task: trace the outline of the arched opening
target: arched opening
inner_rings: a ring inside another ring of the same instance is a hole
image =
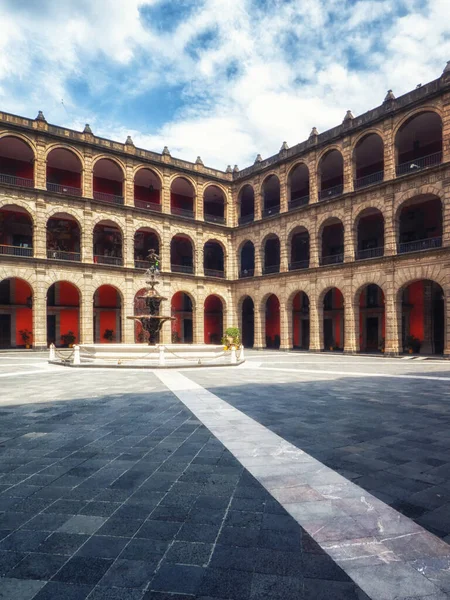
[[[442,121],[440,116],[434,112],[429,111],[414,115],[401,126],[396,135],[395,141],[396,153],[396,173],[398,177],[421,169],[439,164],[442,160]]]
[[[149,228],[144,227],[137,230],[134,237],[134,254],[135,268],[147,269],[149,267],[147,257],[152,248],[159,256],[160,250],[159,237],[154,231]]]
[[[246,241],[243,245],[240,252],[240,266],[239,277],[241,278],[250,277],[254,276],[255,264],[255,251],[254,244],[250,241]]]
[[[0,183],[5,184],[29,188],[34,188],[34,152],[28,144],[19,138],[12,136],[0,137]]]
[[[337,218],[330,218],[322,228],[322,242],[321,247],[322,255],[320,261],[320,266],[342,263],[344,259],[344,230],[342,222]]]
[[[289,270],[296,270],[307,269],[309,266],[309,232],[303,227],[299,227],[292,233],[290,243],[290,255]]]
[[[288,180],[289,194],[289,209],[293,209],[305,205],[309,203],[309,169],[304,163],[300,163],[291,170]]]
[[[123,172],[116,162],[109,159],[100,159],[95,163],[93,171],[93,193],[94,199],[114,204],[124,204],[123,191]]]
[[[80,248],[80,244],[81,236],[79,224],[71,215],[64,213],[57,213],[50,218],[47,222],[47,258],[69,261],[81,261]]]
[[[220,344],[223,336],[223,304],[221,299],[215,295],[211,295],[206,298],[204,306],[204,344]]]
[[[265,217],[277,214],[280,212],[280,183],[278,177],[275,175],[269,175],[264,181],[262,186],[263,202],[263,209],[262,216]]]
[[[344,344],[344,337],[345,333],[344,328],[344,300],[341,291],[337,288],[332,288],[325,294],[323,302],[323,333],[324,349],[328,351],[343,350]]]
[[[401,207],[399,213],[399,225],[398,229],[399,235],[398,253],[406,253],[442,247],[442,204],[440,199],[434,196],[428,195],[421,195],[406,201]]]
[[[255,205],[254,190],[251,185],[247,184],[242,187],[239,193],[239,199],[238,199],[240,211],[239,216],[239,224],[243,225],[244,224],[255,221],[254,220]]]
[[[377,284],[369,284],[362,289],[359,298],[359,343],[361,351],[371,353],[384,350],[385,332],[385,304],[383,291]]]
[[[105,284],[99,287],[94,294],[94,337],[95,343],[120,343],[122,340],[122,326],[121,309],[122,305],[121,296],[118,290],[113,286]]]
[[[193,343],[193,305],[192,300],[189,295],[184,292],[178,292],[172,297],[171,306],[171,316],[176,318],[172,323],[172,343]]]
[[[29,214],[24,208],[14,205],[5,205],[0,210],[0,255],[4,255],[26,257],[33,257],[33,223]]]
[[[265,322],[266,344],[267,348],[279,349],[280,345],[280,305],[278,297],[275,294],[271,294],[267,299],[265,305]]]
[[[187,236],[177,235],[171,239],[171,271],[174,272],[194,274],[193,251],[193,245],[191,240]]]
[[[341,153],[337,150],[334,149],[327,152],[321,159],[319,165],[319,182],[320,186],[319,195],[319,200],[322,200],[337,196],[343,193],[343,158]]]
[[[47,292],[47,345],[53,343],[57,347],[70,347],[74,344],[80,342],[79,329],[79,317],[80,297],[78,289],[72,284],[66,281],[59,281],[50,286]]]
[[[251,297],[247,296],[244,300],[242,304],[242,343],[245,348],[253,348],[254,344],[254,303]]]
[[[195,218],[194,207],[195,191],[193,185],[186,179],[182,177],[178,177],[171,183],[171,213],[174,214],[190,218]]]
[[[222,246],[218,242],[210,240],[204,244],[204,275],[210,277],[216,277],[223,278],[225,277],[224,266],[224,252]]]
[[[64,148],[56,148],[47,155],[47,169],[46,173],[47,183],[47,190],[62,194],[74,196],[82,196],[82,186],[81,181],[82,165],[78,156],[73,152]]]
[[[292,304],[292,313],[293,335],[292,345],[294,349],[309,350],[310,340],[310,318],[309,314],[310,309],[309,298],[307,294],[301,291],[294,296]]]
[[[280,243],[279,239],[276,235],[272,234],[266,239],[264,246],[264,267],[263,274],[278,273],[280,270]]]
[[[225,222],[225,196],[223,192],[219,187],[213,185],[209,185],[204,192],[204,220],[208,222],[224,224]]]
[[[33,293],[31,288],[27,282],[18,278],[9,278],[0,281],[0,348],[17,348],[30,347],[33,342]]]
[[[372,208],[368,208],[362,212],[358,219],[357,228],[357,245],[356,260],[362,260],[384,256],[384,219],[382,214],[378,209]]]
[[[134,180],[134,203],[137,208],[160,212],[161,210],[161,181],[157,174],[151,170],[143,167],[136,172]]]
[[[383,140],[378,134],[370,133],[359,140],[355,147],[353,154],[353,165],[354,189],[360,189],[377,183],[383,181],[384,177],[384,151]]]
[[[403,350],[408,353],[433,354],[442,354],[444,350],[445,313],[444,308],[444,294],[441,286],[433,281],[429,280],[418,280],[405,287],[402,293],[402,334]]]
[[[94,257],[94,263],[121,266],[123,263],[122,236],[120,228],[112,221],[105,220],[100,222],[95,226],[93,235]]]

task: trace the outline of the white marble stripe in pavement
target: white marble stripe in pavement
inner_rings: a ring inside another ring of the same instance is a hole
[[[372,600],[442,600],[448,598],[446,591],[450,591],[450,546],[429,532],[309,455],[180,373],[172,370],[159,370],[154,373],[202,422],[313,538]]]

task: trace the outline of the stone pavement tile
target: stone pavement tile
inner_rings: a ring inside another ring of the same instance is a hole
[[[2,578],[0,585],[0,600],[30,600],[36,597],[37,592],[45,585],[46,581],[34,580],[25,580],[9,578]]]
[[[67,514],[74,515],[78,513],[85,505],[86,501],[73,500],[65,499],[59,499],[45,509],[45,512],[48,513]]]
[[[424,575],[428,579],[434,583],[441,591],[450,592],[450,556],[443,558],[425,558],[416,560],[409,562],[410,565]]]
[[[184,523],[176,536],[177,540],[180,540],[193,542],[214,543],[220,530],[220,524],[212,525],[202,525],[200,526],[196,523]]]
[[[136,588],[144,589],[149,584],[158,565],[159,559],[151,561],[117,559],[109,569],[101,580],[99,585],[105,587]]]
[[[205,572],[203,579],[197,592],[197,596],[201,597],[203,596],[221,599],[222,598],[226,599],[229,598],[235,600],[249,600],[252,586],[252,573],[233,570],[227,570],[208,568]],[[264,600],[272,599],[271,594],[264,596]],[[259,600],[263,600],[262,595]]]
[[[53,485],[55,486],[47,486],[41,489],[34,494],[35,497],[48,499],[54,501],[64,497],[72,488],[67,486]]]
[[[169,541],[148,539],[134,538],[128,544],[121,554],[120,558],[132,560],[147,560],[152,561],[163,556],[169,546]]]
[[[270,598],[270,600],[303,600],[303,583],[301,578],[277,576],[255,573],[251,583],[251,592],[250,596],[251,600],[266,600]],[[245,599],[249,596],[243,596]]]
[[[197,498],[197,494],[177,494],[170,492],[163,496],[160,502],[160,506],[169,506],[174,507],[179,506],[188,508],[193,506]]]
[[[165,561],[175,563],[190,565],[196,565],[200,566],[204,565],[208,562],[212,552],[213,546],[212,544],[194,542],[174,541],[165,557]]]
[[[353,582],[331,581],[324,581],[320,579],[310,579],[306,578],[303,580],[304,588],[304,600],[370,600],[370,598],[359,589],[357,587]],[[397,600],[403,599],[403,597],[397,595]],[[401,591],[398,588],[397,594]]]
[[[339,581],[351,581],[348,576],[328,555],[308,553],[304,552],[302,556],[301,573],[305,578],[309,578]]]
[[[211,560],[211,567],[226,570],[232,569],[233,570],[253,572],[255,568],[255,564],[262,562],[260,554],[257,548],[223,546],[218,543],[215,547]]]
[[[256,527],[260,526],[263,521],[263,516],[268,517],[261,512],[241,511],[230,510],[227,515],[225,522],[227,526],[236,527]]]
[[[0,577],[3,577],[7,572],[15,567],[26,555],[25,553],[6,551],[0,551]]]
[[[303,538],[301,530],[295,522],[291,530],[270,530],[268,529],[259,531],[257,541],[257,545],[262,548],[290,551],[299,551],[302,546],[302,538]]]
[[[233,527],[225,526],[221,529],[218,541],[218,543],[225,546],[254,547],[262,545],[260,536],[263,532],[257,527]],[[266,537],[273,539],[270,534]],[[273,543],[276,544],[275,540]]]
[[[155,520],[177,522],[183,522],[186,520],[192,520],[190,514],[190,507],[174,506],[170,507],[166,506],[157,506],[151,513],[151,519]],[[209,519],[204,521],[195,521],[200,522],[210,523]],[[193,514],[200,514],[194,512]]]
[[[100,580],[111,565],[114,560],[110,559],[78,556],[74,556],[53,576],[53,580],[80,585],[81,584],[94,585]]]
[[[279,550],[267,549],[257,549],[254,553],[254,572],[276,575],[298,577],[302,577],[302,554],[299,552],[287,552]]]
[[[48,532],[34,531],[19,530],[12,533],[0,542],[0,550],[4,550],[18,552],[31,552],[36,550],[43,541],[48,536]]]
[[[33,597],[33,600],[86,600],[92,589],[92,585],[76,585],[53,581],[50,581],[41,589],[37,595]]]
[[[84,534],[93,534],[103,525],[106,520],[105,517],[90,516],[82,515],[75,515],[67,520],[59,529],[60,532]]]
[[[108,587],[104,587],[96,586],[89,596],[89,600],[142,600],[143,596],[145,598],[143,590],[136,589],[114,588]],[[187,600],[185,596],[182,600]],[[177,600],[176,598],[171,600]]]
[[[137,532],[135,537],[140,538],[159,540],[172,540],[180,528],[180,523],[176,522],[160,521],[146,520]]]
[[[129,540],[125,538],[93,535],[81,546],[76,555],[86,557],[109,558],[116,558],[121,552]]]
[[[88,535],[73,534],[67,533],[55,532],[48,537],[38,546],[37,551],[43,553],[67,555],[71,555],[75,553],[79,547],[87,541],[89,537]]]
[[[20,527],[27,521],[33,518],[34,514],[32,513],[14,512],[10,511],[0,514],[0,529],[8,529],[13,530]]]
[[[200,566],[171,564],[163,562],[150,584],[151,591],[162,591],[183,594],[196,594],[204,575],[204,569]]]
[[[129,490],[113,489],[107,488],[95,496],[95,501],[104,502],[118,502],[122,503],[131,495]]]
[[[67,559],[64,556],[56,555],[35,553],[31,553],[6,574],[8,578],[24,579],[49,580],[63,565]]]
[[[40,531],[49,531],[49,532],[58,530],[71,516],[66,515],[54,514],[40,513],[33,518],[22,525],[21,529],[27,530]]]
[[[141,527],[144,522],[144,519],[128,519],[111,516],[96,533],[99,535],[103,535],[123,537],[132,537]]]
[[[178,594],[172,594],[164,592],[154,591],[147,591],[144,595],[142,600],[193,600],[194,597],[192,595]],[[195,596],[196,600],[200,600],[198,596]],[[204,599],[207,600],[209,599]]]
[[[410,561],[427,557],[430,558],[441,558],[450,556],[450,546],[444,541],[438,538],[429,535],[421,532],[416,534],[395,536],[383,539],[383,545],[390,550],[401,560],[406,561]]]
[[[122,504],[118,502],[108,502],[98,501],[94,500],[87,503],[79,512],[79,514],[83,515],[105,517],[111,516]]]

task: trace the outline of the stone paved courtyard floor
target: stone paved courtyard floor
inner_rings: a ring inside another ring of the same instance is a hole
[[[47,365],[44,354],[0,353],[0,598],[11,600],[52,599],[79,600],[279,600],[402,600],[443,600],[450,590],[450,362],[272,352],[248,352],[246,364],[236,368],[169,371],[121,370],[77,370]]]

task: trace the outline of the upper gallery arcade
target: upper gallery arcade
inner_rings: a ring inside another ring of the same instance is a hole
[[[217,340],[224,326],[240,324],[248,346],[315,349],[342,349],[349,352],[380,349],[393,354],[419,346],[422,352],[450,353],[450,318],[447,297],[450,284],[448,253],[450,245],[450,63],[439,78],[400,97],[389,91],[380,106],[356,117],[348,110],[341,124],[321,134],[314,127],[307,140],[290,148],[284,142],[277,154],[239,171],[237,166],[222,171],[206,167],[199,156],[194,164],[172,157],[167,147],[160,154],[137,148],[129,136],[124,144],[96,137],[87,124],[82,133],[49,125],[41,111],[34,120],[0,112],[0,345],[22,346],[19,331],[28,330],[32,346],[45,347],[51,338],[58,342],[70,327],[78,341],[103,341],[103,329],[111,330],[124,341],[134,341],[140,333],[123,316],[133,313],[136,293],[141,289],[146,256],[151,248],[160,253],[166,295],[170,298],[177,328],[163,332],[163,339]]]

